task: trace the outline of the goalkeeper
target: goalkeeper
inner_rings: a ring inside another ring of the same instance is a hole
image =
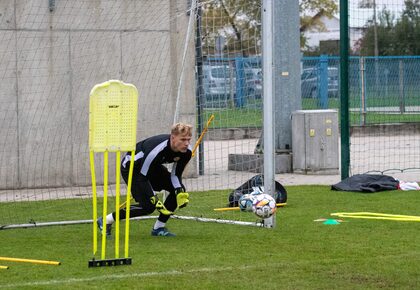
[[[184,207],[189,203],[188,196],[182,183],[182,174],[192,155],[191,147],[192,129],[191,125],[182,123],[178,123],[172,126],[170,134],[163,134],[150,137],[137,143],[134,159],[134,166],[131,189],[133,197],[137,203],[130,206],[130,217],[144,216],[152,213],[156,209],[160,212],[159,216],[151,232],[151,236],[175,236],[175,234],[169,232],[165,226],[171,215],[178,208]],[[128,179],[131,156],[128,152],[122,160],[121,173],[126,183],[128,183]],[[117,213],[113,212],[106,216],[106,235],[110,237],[112,225],[115,221]],[[167,190],[169,194],[164,202],[160,201],[155,191]],[[125,219],[126,215],[126,208],[121,208],[119,213],[120,219]],[[99,228],[102,230],[103,224],[102,218],[99,218],[97,222]],[[171,172],[162,164],[173,163]]]

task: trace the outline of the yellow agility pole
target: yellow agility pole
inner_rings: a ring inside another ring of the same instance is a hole
[[[0,269],[9,269],[9,266],[4,266],[0,265]]]
[[[126,202],[127,206],[126,213],[126,221],[129,221],[130,217],[130,210],[131,192],[131,188],[133,172],[134,164],[135,151],[134,149],[131,153],[131,157],[130,164],[128,182],[127,189]],[[129,235],[127,234],[125,236],[125,256],[128,257],[129,243]],[[126,222],[125,227],[126,234],[127,233],[129,233],[129,222]]]
[[[53,265],[57,265],[55,266],[61,265],[61,262],[55,261],[42,260],[30,259],[18,258],[4,257],[0,257],[1,262],[2,261],[18,262],[31,263],[38,264]]]
[[[96,181],[94,161],[94,153],[103,153],[104,158],[103,195],[102,222],[101,260],[92,259],[89,263],[89,267],[122,265],[125,264],[131,264],[131,259],[128,254],[129,219],[126,219],[126,229],[125,258],[119,258],[119,240],[120,232],[119,225],[120,177],[121,151],[127,152],[135,150],[136,142],[138,97],[138,92],[135,86],[116,80],[111,80],[94,86],[90,93],[89,120],[89,144],[91,168],[93,197],[93,251],[95,257],[97,250],[97,202]],[[109,152],[115,152],[116,156],[116,205],[115,203],[116,212],[115,259],[106,259],[106,217],[108,209],[108,190],[109,178],[108,170]],[[127,198],[130,199],[130,189],[128,189]],[[133,165],[134,157],[130,161],[130,167]]]
[[[226,207],[224,208],[215,208],[214,211],[236,211],[241,209],[238,207]],[[277,202],[276,207],[282,207],[287,205],[287,203],[278,203]]]
[[[380,213],[364,212],[339,212],[337,213],[333,213],[330,215],[335,216],[336,216],[344,218],[350,218],[369,219],[384,220],[403,221],[415,221],[420,222],[420,216],[401,215],[391,214]]]
[[[102,212],[103,224],[101,236],[102,237],[101,250],[101,259],[103,260],[105,259],[106,251],[106,222],[107,208],[108,188],[108,151],[104,151],[104,176],[103,197],[103,210]]]
[[[197,149],[207,131],[210,124],[213,120],[214,119],[214,115],[212,114],[208,120],[206,125],[201,134],[200,135],[200,136],[196,142],[192,151],[192,157],[194,157]]]
[[[96,180],[94,164],[94,152],[90,150],[90,164],[91,174],[92,184],[92,188],[93,216],[93,255],[95,255],[97,251],[97,226],[96,222],[97,218],[97,199],[96,184]]]
[[[119,248],[120,224],[120,218],[119,209],[118,205],[120,204],[120,173],[119,175],[120,170],[120,166],[121,152],[119,151],[117,152],[116,153],[116,181],[116,185],[115,210],[116,215],[115,228],[115,258],[119,258]]]

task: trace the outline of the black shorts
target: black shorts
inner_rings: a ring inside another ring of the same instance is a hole
[[[160,165],[159,167],[150,171],[147,177],[142,175],[138,170],[134,171],[133,173],[131,189],[131,193],[134,199],[138,202],[148,202],[153,195],[154,195],[154,191],[158,191],[165,190],[171,193],[175,193],[175,189],[172,184],[171,179],[171,174],[164,165]],[[121,167],[121,172],[124,180],[128,185],[129,165],[127,168]]]

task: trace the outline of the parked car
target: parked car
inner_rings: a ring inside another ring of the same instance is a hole
[[[319,67],[312,67],[303,69],[301,76],[301,92],[303,98],[319,98],[319,86],[321,82],[321,73]],[[339,89],[339,72],[338,68],[334,67],[328,67],[328,97],[338,97]]]
[[[226,65],[205,65],[203,67],[204,89],[205,95],[207,101],[214,102],[219,101],[226,102],[232,94],[234,94],[236,88],[235,85],[236,80],[234,75],[234,71],[230,69],[230,67]]]
[[[245,69],[245,93],[248,98],[258,99],[261,98],[262,94],[262,74],[261,69],[257,69],[251,68],[253,69]]]

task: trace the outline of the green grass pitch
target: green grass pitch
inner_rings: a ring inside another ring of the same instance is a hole
[[[150,232],[154,220],[132,221],[130,235],[130,254],[134,264],[126,266],[87,268],[88,262],[92,257],[91,225],[87,224],[20,229],[0,230],[0,256],[60,261],[61,266],[40,265],[0,261],[0,265],[8,265],[9,269],[0,269],[0,289],[380,289],[418,289],[420,284],[420,223],[381,220],[345,219],[340,225],[327,225],[313,221],[320,218],[331,218],[330,213],[363,211],[407,215],[419,215],[420,194],[416,191],[391,191],[368,194],[331,191],[328,186],[288,186],[288,205],[278,211],[276,228],[270,229],[170,219],[168,226],[178,236],[174,238],[151,237]],[[201,206],[201,211],[206,203],[211,203],[210,196],[218,192],[205,193],[191,193],[191,204],[185,209],[187,214],[193,214],[196,204]],[[67,207],[66,210],[78,212],[78,208]],[[113,255],[111,244],[106,253]],[[247,213],[250,220],[254,219],[251,213]],[[213,206],[209,204],[207,210],[212,211]]]

